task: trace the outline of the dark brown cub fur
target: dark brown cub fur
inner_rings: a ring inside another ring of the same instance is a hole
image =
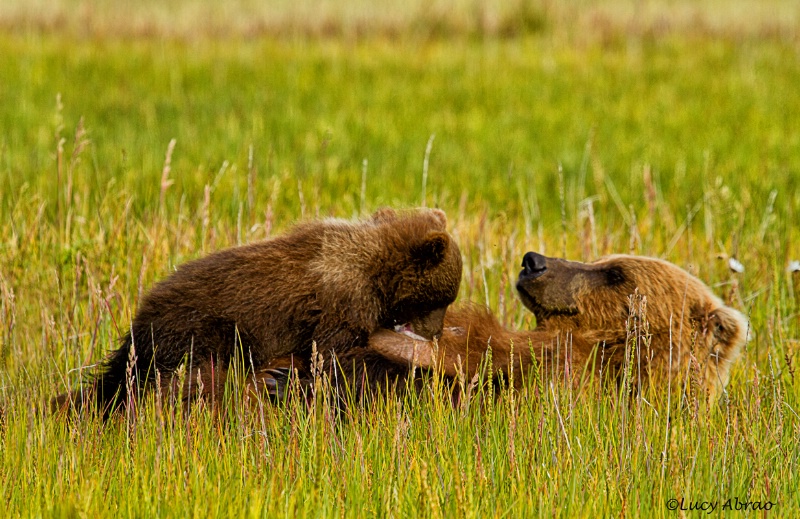
[[[90,388],[99,408],[105,413],[127,400],[126,371],[132,368],[134,388],[143,389],[154,383],[158,371],[162,381],[169,380],[182,363],[196,371],[199,365],[209,379],[214,377],[213,369],[225,370],[238,351],[245,365],[258,371],[275,359],[292,354],[309,359],[313,342],[324,356],[367,346],[369,335],[384,327],[430,340],[442,332],[444,309],[455,300],[461,277],[461,259],[458,247],[446,231],[446,216],[439,210],[421,210],[405,213],[382,210],[368,220],[353,222],[332,219],[301,224],[283,236],[253,244],[224,250],[183,265],[146,294],[120,347],[109,355]],[[54,407],[63,406],[72,398],[82,403],[76,392],[55,398]]]

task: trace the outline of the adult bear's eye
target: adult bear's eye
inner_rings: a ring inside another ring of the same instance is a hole
[[[626,279],[621,268],[617,267],[611,267],[605,270],[606,280],[608,286],[615,286],[620,285],[624,283]]]

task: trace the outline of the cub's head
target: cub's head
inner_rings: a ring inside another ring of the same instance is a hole
[[[600,343],[611,357],[622,353],[632,334],[640,336],[647,349],[643,354],[657,370],[667,370],[675,374],[690,364],[697,366],[704,385],[713,393],[725,386],[729,377],[729,370],[747,339],[748,323],[741,313],[724,305],[704,283],[673,264],[654,258],[625,255],[609,256],[591,263],[574,262],[529,252],[524,257],[517,284],[518,293],[523,304],[536,315],[537,327],[544,329],[579,331],[583,336]],[[646,304],[631,297],[635,292],[644,297]]]
[[[431,339],[441,334],[445,310],[456,298],[461,279],[462,262],[459,248],[446,229],[447,220],[443,211],[424,209],[400,212],[383,208],[369,219],[358,222],[328,221],[320,250],[310,269],[319,279],[316,298],[321,308],[329,315],[370,333],[382,328],[393,330],[418,338]]]
[[[446,307],[455,301],[461,281],[462,262],[460,251],[456,243],[446,230],[447,218],[443,211],[424,209],[401,213],[385,208],[374,215],[372,221],[379,239],[380,248],[377,252],[377,262],[373,267],[371,274],[384,302],[384,310],[379,320],[380,327],[391,329],[415,338],[430,339],[441,335]]]

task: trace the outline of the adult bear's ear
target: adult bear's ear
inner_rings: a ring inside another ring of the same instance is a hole
[[[397,219],[398,215],[396,211],[391,208],[386,207],[378,210],[372,215],[371,219],[377,223],[386,223],[391,222]]]
[[[708,316],[708,327],[713,334],[716,341],[727,344],[744,343],[748,340],[749,330],[749,325],[743,314],[731,308],[723,306],[710,312]]]
[[[411,256],[414,262],[424,268],[429,268],[437,266],[445,259],[450,243],[451,239],[447,233],[434,231],[427,234],[423,240],[411,246]]]

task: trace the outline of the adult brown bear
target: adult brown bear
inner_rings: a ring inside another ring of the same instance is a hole
[[[431,339],[441,333],[446,307],[455,300],[460,283],[462,264],[458,247],[446,231],[446,217],[441,210],[423,210],[401,213],[386,209],[363,221],[322,220],[301,224],[283,236],[253,244],[227,249],[185,264],[153,287],[141,302],[121,346],[106,358],[93,381],[88,386],[56,397],[51,405],[56,409],[93,402],[106,415],[158,381],[173,385],[173,374],[185,365],[189,390],[182,395],[188,398],[194,380],[194,394],[217,390],[231,361],[239,354],[246,368],[257,371],[286,355],[310,358],[313,343],[323,355],[346,353],[350,349],[368,347],[368,336],[385,327],[421,339]]]
[[[349,356],[362,355],[370,360],[360,372],[379,379],[381,366],[373,360],[379,355],[396,363],[421,367],[439,367],[446,375],[455,376],[459,372],[473,376],[490,346],[493,372],[523,371],[537,365],[546,372],[581,374],[587,369],[603,370],[617,379],[627,372],[633,385],[650,380],[659,383],[671,379],[685,382],[691,375],[713,399],[725,388],[730,376],[730,371],[748,337],[748,322],[740,312],[724,305],[704,283],[673,264],[654,258],[625,255],[610,256],[591,263],[571,262],[530,252],[525,255],[516,288],[523,304],[535,314],[537,325],[533,331],[514,331],[506,329],[487,310],[469,307],[447,311],[444,331],[437,345],[386,331],[373,334],[368,349],[348,352]]]

